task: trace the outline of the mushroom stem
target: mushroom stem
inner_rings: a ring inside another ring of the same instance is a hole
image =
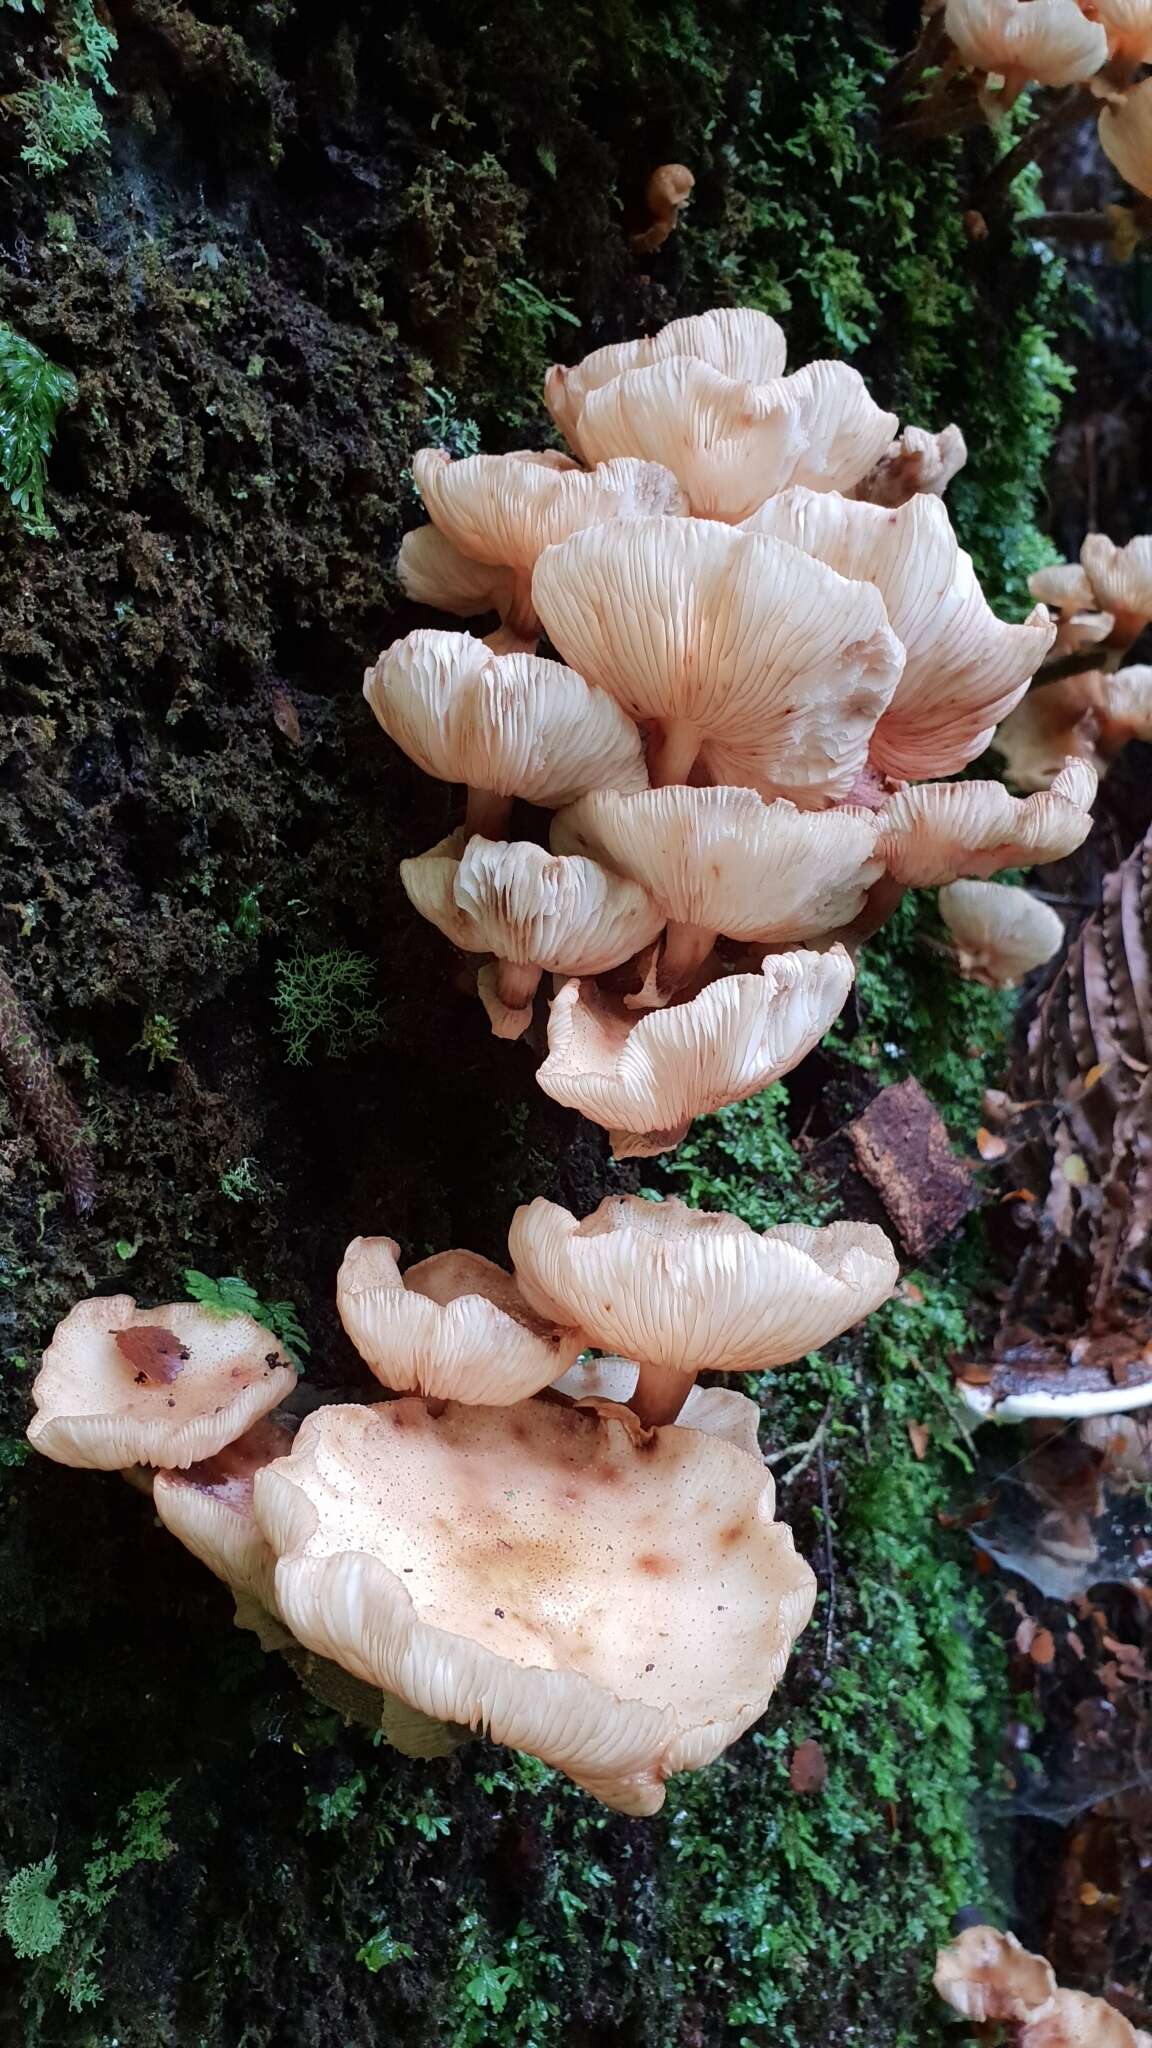
[[[694,1383],[684,1373],[662,1364],[641,1361],[639,1365],[637,1382],[628,1404],[643,1424],[649,1428],[675,1422]]]
[[[482,789],[469,788],[464,829],[469,836],[477,835],[498,841],[504,837],[512,809],[513,798]]]
[[[691,924],[670,922],[666,928],[660,959],[657,978],[660,990],[675,991],[689,981],[711,951],[716,937],[716,933]]]
[[[699,752],[700,738],[698,729],[687,721],[674,720],[655,728],[649,740],[648,764],[650,783],[653,788],[686,783]]]
[[[512,1010],[525,1010],[532,1004],[541,979],[542,970],[534,965],[499,959],[496,965],[496,987],[500,1001]]]

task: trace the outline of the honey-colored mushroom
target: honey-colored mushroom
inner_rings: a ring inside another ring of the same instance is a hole
[[[274,1583],[276,1558],[255,1521],[251,1507],[255,1472],[290,1450],[298,1424],[295,1419],[276,1412],[263,1418],[213,1457],[179,1470],[158,1470],[151,1495],[156,1514],[169,1532],[234,1593],[236,1625],[254,1630],[264,1650],[280,1649],[292,1641],[276,1614]]]
[[[984,74],[996,74],[1004,79],[1007,98],[1013,99],[1024,84],[1033,81],[1051,87],[1061,87],[1084,81],[1100,70],[1108,58],[1108,41],[1104,28],[1081,12],[1075,0],[945,0],[944,26],[965,67]]]
[[[1152,535],[1140,535],[1121,547],[1102,534],[1095,533],[1086,536],[1081,549],[1081,562],[1090,579],[1098,608],[1112,614],[1114,619],[1113,641],[1118,646],[1129,646],[1152,619]]]
[[[1055,910],[1024,889],[982,880],[959,880],[940,889],[938,900],[941,915],[957,946],[960,974],[994,987],[1009,987],[1057,953],[1064,941],[1064,925]]]

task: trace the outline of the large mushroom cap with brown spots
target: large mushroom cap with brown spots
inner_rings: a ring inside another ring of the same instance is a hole
[[[27,1432],[30,1443],[45,1456],[74,1467],[115,1470],[141,1464],[181,1469],[216,1455],[279,1404],[296,1385],[297,1376],[268,1329],[245,1315],[221,1317],[190,1301],[140,1310],[131,1296],[93,1297],[78,1303],[57,1327],[31,1391],[36,1412]]]
[[[402,1400],[373,1407],[329,1407],[304,1422],[291,1456],[261,1470],[254,1486],[256,1517],[277,1555],[277,1606],[302,1644],[433,1718],[467,1726],[544,1759],[609,1805],[635,1815],[658,1811],[669,1775],[709,1763],[763,1712],[813,1604],[815,1581],[774,1514],[773,1482],[756,1460],[722,1437],[675,1427],[645,1432],[628,1410],[597,1412],[539,1400],[504,1410],[449,1406],[434,1419],[422,1402]]]

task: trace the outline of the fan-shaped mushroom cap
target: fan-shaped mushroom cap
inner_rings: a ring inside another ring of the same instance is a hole
[[[619,1352],[639,1362],[638,1410],[647,1421],[676,1416],[698,1371],[762,1370],[798,1359],[871,1313],[892,1291],[899,1276],[895,1256],[885,1234],[873,1226],[842,1223],[819,1229],[793,1224],[758,1234],[732,1214],[698,1212],[673,1199],[654,1204],[635,1196],[609,1196],[583,1221],[541,1197],[516,1211],[508,1238],[520,1288],[539,1313],[574,1317],[596,1347]]]
[[[1138,536],[1121,548],[1103,534],[1088,534],[1082,545],[1081,560],[1092,584],[1098,608],[1112,613],[1115,620],[1115,639],[1126,644],[1135,638],[1152,617],[1152,535]]]
[[[1049,789],[1067,757],[1076,756],[1091,761],[1099,773],[1130,738],[1152,739],[1152,666],[1136,665],[1112,672],[1093,671],[1067,677],[1030,691],[995,734],[995,748],[1005,758],[1008,781],[1025,790]]]
[[[695,358],[736,382],[762,384],[782,376],[787,356],[784,332],[770,316],[751,308],[728,308],[672,321],[654,336],[608,346],[592,352],[574,367],[554,366],[546,376],[544,393],[546,405],[560,431],[577,452],[583,454],[579,437],[579,416],[586,398],[627,371],[651,367],[676,355]]]
[[[1030,575],[1028,579],[1028,590],[1033,597],[1057,610],[1064,617],[1082,610],[1095,609],[1096,597],[1092,584],[1083,566],[1077,563],[1060,563],[1048,566]]]
[[[215,1317],[198,1304],[184,1302],[140,1310],[130,1295],[83,1299],[57,1326],[31,1391],[36,1412],[26,1434],[33,1447],[59,1463],[88,1469],[115,1470],[138,1464],[180,1469],[216,1455],[280,1403],[298,1382],[295,1369],[280,1355],[273,1333],[247,1316]]]
[[[851,807],[820,812],[801,811],[785,799],[766,804],[755,791],[743,788],[674,785],[637,794],[594,793],[561,812],[553,821],[551,843],[558,852],[580,852],[641,884],[670,920],[707,931],[766,941],[799,940],[851,923],[883,868],[875,852],[878,829],[873,812]]]
[[[964,876],[984,878],[1010,866],[1038,865],[1066,857],[1084,841],[1091,827],[1090,807],[1097,788],[1096,771],[1084,760],[1068,759],[1049,790],[1017,800],[997,782],[972,780],[907,787],[889,800],[880,813],[881,833],[878,848],[891,875],[907,887],[937,886]]]
[[[960,549],[941,499],[921,494],[895,509],[794,489],[775,497],[747,522],[747,529],[799,546],[846,577],[875,585],[883,599],[891,626],[906,651],[906,666],[872,737],[869,760],[892,779],[911,779],[958,772],[986,748],[998,721],[1011,710],[1052,643],[1055,631],[1041,605],[1023,625],[1000,621],[987,604],[968,555]]]
[[[1127,63],[1138,64],[1152,61],[1152,0],[1093,0],[1092,9],[1093,18],[1099,21],[1106,31],[1110,55]]]
[[[890,443],[898,420],[875,405],[860,374],[841,362],[817,361],[786,377],[758,385],[737,381],[693,358],[678,355],[647,368],[627,371],[587,395],[579,414],[580,445],[598,462],[630,453],[664,465],[679,479],[694,515],[730,523],[745,518],[775,492],[794,482],[825,490],[850,489],[866,474]]]
[[[904,658],[875,588],[850,582],[800,550],[764,537],[696,519],[635,521],[583,532],[542,555],[533,582],[534,600],[555,644],[633,716],[660,722],[663,736],[650,753],[650,775],[661,783],[685,782],[702,746],[711,781],[755,786],[815,808],[846,794],[865,762],[871,731],[895,690]]]
[[[1146,78],[1127,90],[1119,100],[1102,107],[1098,121],[1099,139],[1105,154],[1124,179],[1145,197],[1152,196],[1152,78]]]
[[[348,1245],[337,1279],[337,1308],[346,1333],[376,1378],[393,1390],[487,1406],[508,1405],[534,1394],[572,1364],[583,1346],[579,1331],[539,1317],[523,1298],[512,1276],[489,1260],[461,1249],[438,1254],[413,1265],[401,1276],[396,1242],[386,1237],[357,1237]]]
[[[677,1427],[689,1428],[720,1437],[763,1463],[759,1440],[760,1409],[749,1397],[727,1388],[693,1386],[677,1420]],[[634,1362],[614,1356],[601,1355],[581,1359],[553,1384],[555,1390],[578,1402],[606,1402],[625,1406],[635,1393],[639,1370]]]
[[[605,1803],[635,1815],[658,1811],[668,1775],[712,1761],[763,1712],[813,1604],[815,1583],[785,1527],[773,1521],[774,1489],[762,1466],[722,1438],[693,1429],[664,1429],[647,1436],[624,1419],[542,1401],[499,1410],[450,1406],[436,1419],[418,1402],[403,1400],[372,1407],[330,1407],[305,1421],[290,1457],[264,1469],[256,1480],[257,1517],[278,1554],[277,1600],[299,1641],[432,1717],[472,1727],[549,1762]]]
[[[974,70],[1060,87],[1090,78],[1108,59],[1108,41],[1103,27],[1087,19],[1074,0],[946,0],[944,25],[964,64]]]
[[[264,1649],[281,1648],[290,1638],[276,1619],[274,1584],[276,1557],[256,1523],[252,1511],[253,1482],[258,1469],[289,1452],[298,1425],[295,1419],[278,1413],[266,1416],[210,1459],[193,1464],[182,1471],[158,1470],[151,1495],[160,1522],[209,1570],[228,1585],[236,1597],[236,1625],[255,1628]]]
[[[428,774],[509,800],[516,796],[552,809],[595,787],[644,788],[648,782],[640,734],[610,694],[590,686],[570,668],[526,652],[495,656],[482,642],[466,634],[419,628],[383,652],[364,678],[364,694],[376,718],[392,739]]]
[[[938,899],[941,917],[958,944],[961,974],[995,987],[1009,987],[1055,954],[1064,941],[1063,921],[1051,907],[1022,888],[978,880],[962,880],[941,888]]]
[[[654,939],[665,924],[664,915],[641,887],[580,856],[556,856],[529,842],[495,842],[475,835],[461,848],[462,834],[456,833],[425,854],[400,863],[400,878],[413,906],[464,951],[495,954],[498,965],[494,976],[483,975],[479,988],[497,1035],[518,1037],[530,1022],[530,1004],[542,972],[594,975],[621,964]]]
[[[418,450],[413,460],[413,475],[434,524],[462,556],[512,573],[512,599],[501,611],[506,623],[528,638],[539,632],[529,599],[530,573],[542,549],[593,523],[656,513],[666,515],[685,511],[686,503],[672,475],[654,463],[626,458],[584,472],[562,457],[546,460],[532,454],[478,455],[455,460],[440,448]]]
[[[510,570],[471,560],[453,545],[431,522],[404,535],[396,564],[400,585],[410,600],[459,617],[472,618],[494,610],[505,616],[513,610],[515,595],[515,578]]]
[[[933,1980],[936,1991],[952,2009],[979,2024],[998,2021],[1025,2021],[1031,2013],[1043,2007],[1056,1991],[1055,1974],[1046,1960],[1023,1949],[1016,1937],[983,1924],[968,1928],[938,1952]]]
[[[905,427],[857,487],[853,495],[859,500],[896,509],[919,492],[940,496],[967,461],[967,446],[961,430],[954,422],[936,433],[910,425]]]
[[[694,1118],[757,1093],[796,1065],[823,1038],[843,1006],[853,980],[853,967],[843,947],[825,953],[789,952],[767,956],[760,974],[725,974],[687,1002],[639,1017],[601,992],[593,982],[570,981],[562,987],[551,1005],[548,1031],[549,1055],[537,1071],[537,1083],[548,1095],[609,1130],[616,1158],[652,1156],[676,1146]]]
[[[1058,1989],[1047,2005],[1031,2016],[1019,2035],[1019,2048],[1149,2048],[1150,2036],[1134,2028],[1128,2020],[1106,2001],[1080,1992]]]

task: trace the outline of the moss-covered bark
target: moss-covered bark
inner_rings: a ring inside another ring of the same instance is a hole
[[[15,1895],[41,1935],[0,1996],[12,2039],[132,2048],[506,2043],[926,2043],[934,2032],[923,1962],[950,1910],[981,1878],[967,1827],[982,1676],[978,1629],[934,1524],[947,1452],[914,1461],[904,1424],[937,1412],[916,1366],[934,1374],[959,1325],[951,1282],[892,1312],[872,1343],[765,1396],[775,1442],[830,1424],[790,1503],[804,1547],[836,1577],[778,1713],[651,1823],[612,1818],[535,1766],[472,1745],[449,1765],[407,1764],[342,1731],[227,1622],[228,1603],[119,1483],[19,1462],[28,1370],[55,1319],[78,1293],[125,1288],[164,1301],[190,1265],[296,1301],[322,1384],[352,1369],[330,1305],[338,1254],[355,1230],[389,1229],[413,1256],[453,1242],[498,1254],[513,1204],[538,1191],[588,1206],[611,1178],[598,1137],[539,1096],[526,1049],[499,1044],[453,989],[441,944],[407,912],[394,867],[445,829],[451,796],[408,770],[370,724],[358,691],[364,661],[411,623],[390,567],[415,504],[405,465],[423,439],[513,447],[543,433],[536,388],[546,362],[712,303],[747,300],[784,318],[795,359],[847,351],[907,418],[962,421],[973,453],[953,508],[994,594],[1017,603],[1036,547],[1031,510],[1060,382],[1045,331],[1054,278],[1002,217],[978,243],[963,227],[973,168],[950,147],[913,162],[880,154],[873,106],[902,10],[675,3],[332,5],[112,0],[114,98],[94,90],[109,130],[50,176],[28,161],[30,106],[4,123],[12,208],[0,316],[78,379],[51,458],[50,538],[6,533],[0,579],[0,967],[55,1050],[96,1164],[96,1204],[79,1214],[17,1088],[0,1101],[4,1440],[0,1442],[1,1878],[55,1857]],[[0,79],[25,95],[55,81],[91,94],[80,5],[50,0],[47,15],[1,13]],[[743,1201],[785,1170],[779,1127],[752,1109],[719,1135],[708,1198]],[[688,225],[652,259],[628,251],[646,174],[666,157],[687,159],[699,179]],[[786,1784],[791,1738],[817,1732],[833,1762],[828,1797],[803,1805]],[[942,1017],[966,1057],[970,1019]]]

